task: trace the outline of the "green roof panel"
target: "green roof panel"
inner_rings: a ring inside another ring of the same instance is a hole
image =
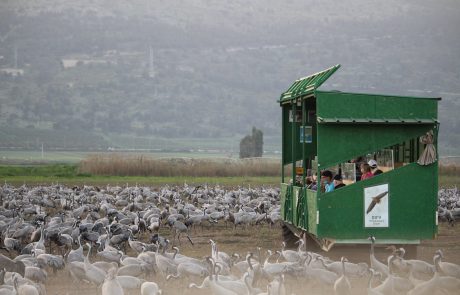
[[[314,90],[321,86],[336,70],[340,68],[340,64],[339,64],[325,70],[303,78],[296,80],[288,89],[288,90],[281,94],[279,102],[281,103],[312,94]]]

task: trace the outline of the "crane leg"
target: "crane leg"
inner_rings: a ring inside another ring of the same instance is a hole
[[[189,235],[187,233],[187,237],[190,242],[192,245],[193,247],[194,245],[194,244]]]

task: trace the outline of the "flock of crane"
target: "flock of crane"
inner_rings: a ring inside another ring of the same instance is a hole
[[[438,216],[441,221],[447,221],[450,225],[454,225],[455,221],[460,219],[460,193],[456,186],[455,188],[446,188],[438,190]]]
[[[286,249],[285,245],[278,249],[264,251],[256,246],[247,253],[229,253],[219,250],[218,241],[209,240],[209,250],[205,257],[193,257],[182,254],[177,246],[182,246],[181,235],[194,247],[193,227],[212,227],[217,223],[246,228],[266,222],[270,227],[280,222],[279,190],[271,188],[241,188],[229,190],[218,187],[166,186],[156,189],[145,187],[70,187],[60,186],[16,187],[5,185],[0,189],[0,294],[45,294],[50,278],[57,277],[73,282],[68,289],[89,290],[97,294],[158,294],[162,293],[203,294],[298,294],[302,293],[343,294],[457,294],[460,289],[460,265],[445,261],[442,250],[435,251],[433,261],[406,259],[404,248],[391,248],[386,262],[379,261],[374,253],[375,237],[369,237],[370,251],[369,262],[353,263],[344,257],[339,261],[332,260],[318,253],[306,251],[303,240],[299,240],[297,250]],[[452,196],[459,196],[456,191],[440,194],[440,204],[452,204]]]

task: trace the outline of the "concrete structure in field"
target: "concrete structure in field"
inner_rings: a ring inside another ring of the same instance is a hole
[[[0,71],[1,73],[13,76],[22,76],[24,75],[24,71],[23,69],[13,68],[1,68]]]
[[[79,64],[86,65],[92,64],[99,65],[110,64],[114,62],[100,59],[62,59],[61,62],[64,69],[72,68],[78,66]]]

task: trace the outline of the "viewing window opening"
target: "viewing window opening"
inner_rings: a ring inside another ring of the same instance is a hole
[[[365,155],[356,157],[356,158],[340,164],[322,169],[319,173],[313,172],[314,175],[318,175],[318,184],[316,188],[320,187],[323,192],[327,192],[333,190],[364,180],[375,177],[411,163],[416,162],[424,148],[418,137],[405,142]],[[317,160],[312,160],[312,167],[317,167]],[[331,182],[335,183],[333,189],[327,189]]]
[[[295,179],[294,185],[299,186],[304,186],[308,189],[316,190],[320,189],[326,192],[326,184],[330,187],[332,182],[334,186],[333,190],[348,186],[360,181],[375,177],[406,165],[417,161],[424,149],[424,144],[420,142],[419,138],[414,138],[393,146],[351,159],[345,162],[317,171],[318,163],[316,155],[313,159],[307,159],[305,167],[303,161],[299,160],[294,163],[295,167],[292,171],[292,164],[283,166],[286,172],[286,177],[289,177],[289,183],[293,184],[293,179]],[[295,174],[293,178],[291,171]],[[305,174],[304,167],[306,168]]]

